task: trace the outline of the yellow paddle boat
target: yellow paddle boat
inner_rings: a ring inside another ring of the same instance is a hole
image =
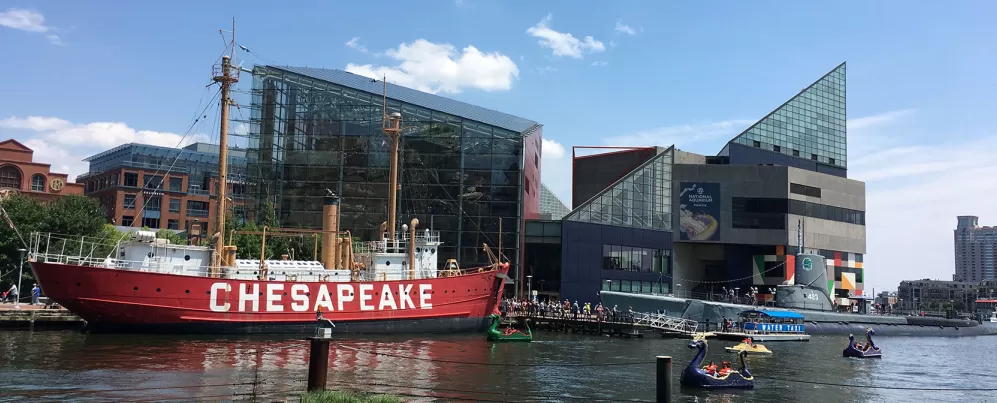
[[[772,354],[772,352],[763,345],[756,344],[749,338],[744,340],[743,340],[741,344],[731,347],[726,347],[726,351],[731,352],[736,352],[738,353],[742,351],[746,352],[748,354]]]

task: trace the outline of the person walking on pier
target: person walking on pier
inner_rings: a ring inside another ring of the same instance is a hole
[[[19,296],[18,289],[16,284],[12,282],[10,288],[9,288],[7,293],[9,298],[13,301],[15,305],[17,305],[19,300]]]
[[[35,305],[39,303],[40,291],[40,289],[36,283],[32,285],[34,286],[31,290],[31,305]]]

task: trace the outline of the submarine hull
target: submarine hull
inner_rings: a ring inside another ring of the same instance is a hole
[[[975,321],[922,317],[911,317],[883,315],[848,314],[824,311],[814,311],[804,308],[791,310],[804,316],[806,333],[816,335],[843,335],[864,333],[867,327],[874,327],[877,336],[950,337],[997,335],[997,326],[987,326]],[[601,291],[602,304],[609,307],[618,306],[624,310],[631,308],[636,312],[656,312],[661,311],[667,315],[699,321],[700,330],[705,330],[707,322],[711,330],[715,330],[718,324],[725,318],[736,319],[742,311],[761,308],[756,306],[689,299],[656,295],[636,294],[611,291]],[[765,307],[766,310],[790,310],[782,308]]]

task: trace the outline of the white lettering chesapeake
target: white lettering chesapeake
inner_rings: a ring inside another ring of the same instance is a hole
[[[412,298],[409,294],[412,288],[412,284],[398,286],[400,299],[400,309],[406,309],[406,302],[411,309],[415,309],[415,305]]]
[[[386,284],[382,286],[381,298],[378,306],[378,310],[383,310],[388,307],[393,310],[397,310],[397,305],[395,301],[394,296],[389,285]]]
[[[251,292],[247,292],[249,283],[240,283],[239,300],[239,312],[246,312],[245,306],[247,302],[252,302],[252,312],[258,312],[259,310],[260,297],[259,292],[259,284],[253,283]]]
[[[429,301],[431,297],[432,285],[430,284],[419,284],[420,302],[420,309],[432,309],[432,305]]]
[[[334,310],[330,292],[325,284],[320,284],[319,290],[315,305],[313,311],[317,311],[320,307],[321,309],[326,312]],[[340,310],[342,310],[342,305],[340,305]]]
[[[308,286],[304,284],[293,284],[290,291],[292,300],[291,309],[296,312],[304,312],[309,310],[309,301],[306,294],[308,291]]]
[[[230,308],[230,304],[228,301],[228,295],[231,291],[231,285],[227,283],[213,283],[210,289],[210,297],[209,306],[212,311],[217,312],[227,312]],[[219,292],[223,290],[225,291],[224,303],[220,304],[218,302]]]
[[[280,283],[267,283],[266,288],[266,312],[284,312],[284,306],[282,302],[282,297],[281,293],[284,289],[284,285]]]
[[[359,285],[360,301],[360,307],[361,311],[373,311],[375,307],[367,303],[373,299],[372,292],[374,287],[373,284],[366,283]]]
[[[338,307],[340,311],[344,311],[344,302],[352,302],[354,299],[354,294],[353,296],[354,289],[352,285],[348,284],[337,284],[337,295]]]

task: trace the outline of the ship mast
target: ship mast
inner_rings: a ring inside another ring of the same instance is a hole
[[[402,115],[397,111],[388,116],[386,105],[386,87],[387,83],[385,74],[383,77],[382,108],[382,131],[389,139],[391,144],[390,165],[388,220],[389,239],[395,241],[397,192],[399,188],[398,179],[398,161],[399,145],[401,134]]]
[[[211,277],[217,277],[221,266],[227,263],[223,261],[222,255],[225,243],[225,224],[226,218],[228,155],[227,138],[229,119],[229,108],[231,104],[230,93],[231,85],[238,82],[238,73],[232,75],[232,60],[234,56],[235,42],[235,21],[233,17],[230,45],[231,53],[222,57],[221,65],[213,69],[213,81],[220,83],[221,88],[219,156],[219,167],[216,218],[217,219],[213,264],[210,273]]]

